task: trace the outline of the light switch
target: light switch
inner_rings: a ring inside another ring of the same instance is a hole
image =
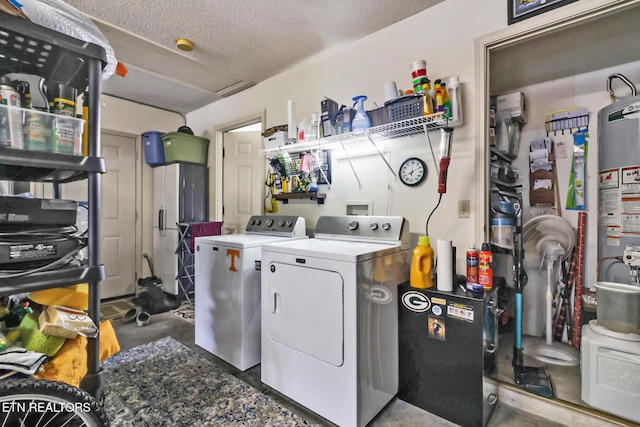
[[[458,203],[458,217],[461,218],[469,218],[470,216],[470,201],[468,200],[460,200]]]

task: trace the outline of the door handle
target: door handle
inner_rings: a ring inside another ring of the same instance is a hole
[[[158,212],[158,227],[160,231],[164,230],[164,210],[162,209],[161,208]]]
[[[270,312],[275,314],[278,310],[280,297],[278,293],[274,292],[273,292],[271,297],[269,300],[269,308]]]

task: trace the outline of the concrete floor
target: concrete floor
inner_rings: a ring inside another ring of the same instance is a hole
[[[141,328],[134,323],[123,324],[120,320],[112,320],[121,348],[121,352],[139,345],[154,341],[166,336],[171,336],[194,350],[204,358],[225,368],[228,372],[278,401],[310,422],[318,425],[329,426],[333,424],[265,385],[260,380],[260,365],[243,372],[197,346],[194,341],[194,325],[189,322],[170,313],[152,314],[151,324]],[[455,426],[455,424],[395,398],[387,406],[369,425],[378,427],[387,426],[409,426],[413,427],[428,426]],[[512,427],[554,426],[571,425],[557,423],[505,404],[500,401],[488,423],[489,427],[507,426]]]

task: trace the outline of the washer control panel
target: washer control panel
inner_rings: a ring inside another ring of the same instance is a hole
[[[304,217],[294,216],[289,216],[257,215],[251,217],[248,222],[246,228],[246,232],[255,234],[259,233],[268,234],[302,236],[306,235],[306,225]]]

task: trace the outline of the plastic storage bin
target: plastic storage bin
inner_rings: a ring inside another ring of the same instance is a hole
[[[640,287],[612,282],[597,282],[595,285],[596,290],[597,308],[597,316],[598,324],[612,331],[621,333],[636,334],[640,334]]]
[[[142,141],[144,149],[145,161],[148,165],[153,166],[163,165],[166,164],[165,157],[164,146],[162,138],[163,133],[156,131],[149,131],[142,134]]]
[[[77,155],[82,155],[82,139],[84,127],[84,120],[78,118],[44,112],[36,110],[17,107],[0,104],[0,147],[7,147],[37,151],[43,151]]]
[[[163,135],[162,138],[164,146],[165,163],[180,162],[187,162],[201,164],[207,164],[207,152],[209,139],[180,132],[171,132]]]

